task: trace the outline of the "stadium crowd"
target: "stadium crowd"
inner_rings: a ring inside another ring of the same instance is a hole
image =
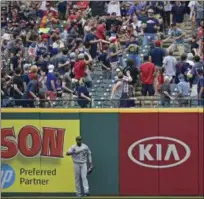
[[[37,106],[44,107],[51,107],[56,106],[58,100],[62,99],[61,103],[62,107],[74,107],[73,102],[83,108],[94,106],[100,95],[95,95],[99,89],[104,95],[100,100],[106,99],[110,102],[109,107],[135,107],[138,99],[136,90],[140,89],[141,96],[150,96],[151,100],[150,106],[154,106],[154,99],[159,98],[159,105],[169,107],[172,101],[178,101],[178,106],[188,106],[190,97],[195,99],[195,107],[204,105],[203,44],[204,12],[204,2],[195,0],[190,2],[182,1],[93,1],[44,1],[9,1],[1,2],[1,103],[1,107],[33,107]],[[187,36],[184,28],[188,25],[192,27],[191,36]],[[174,56],[176,51],[178,52],[179,60]],[[169,44],[168,48],[164,48],[165,43]],[[145,97],[141,106],[145,106]]]

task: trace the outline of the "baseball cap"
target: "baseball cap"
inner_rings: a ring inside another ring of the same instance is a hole
[[[189,60],[193,60],[194,59],[194,55],[192,53],[188,53],[187,56],[187,57]]]
[[[78,59],[84,59],[85,57],[83,53],[81,53],[78,55]]]
[[[178,76],[179,80],[184,80],[184,76],[185,75],[181,74]]]
[[[148,9],[148,13],[154,13],[154,10],[152,9]]]
[[[78,6],[77,5],[73,5],[73,9],[78,9]]]
[[[161,42],[158,40],[155,41],[155,46],[161,46]]]
[[[77,140],[82,140],[82,137],[81,136],[77,136],[76,139]]]
[[[53,72],[55,67],[55,66],[51,64],[49,65],[48,66],[48,70],[49,72]]]
[[[113,36],[112,35],[109,39],[110,42],[112,43],[116,42],[117,38]]]
[[[70,52],[70,58],[71,60],[75,60],[77,56],[76,57],[76,53],[72,52],[71,54]]]
[[[31,66],[32,65],[27,63],[23,65],[23,69],[25,70],[30,68]]]

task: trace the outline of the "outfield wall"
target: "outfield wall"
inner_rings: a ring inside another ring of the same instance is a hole
[[[2,175],[2,196],[39,195],[72,195],[75,191],[74,177],[72,161],[70,157],[65,156],[65,152],[75,141],[76,136],[81,135],[84,141],[91,149],[95,168],[94,172],[89,176],[90,190],[93,195],[138,195],[149,196],[170,195],[185,196],[189,195],[204,196],[204,185],[203,181],[204,175],[204,147],[204,114],[203,109],[2,109],[1,133]]]

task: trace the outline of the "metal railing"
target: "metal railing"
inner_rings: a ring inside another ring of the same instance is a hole
[[[28,108],[82,108],[142,108],[153,107],[157,108],[162,107],[176,108],[185,107],[203,107],[204,109],[204,99],[190,98],[191,97],[182,98],[178,98],[171,100],[163,100],[159,98],[143,97],[137,97],[139,98],[119,99],[121,100],[115,99],[92,99],[91,103],[86,100],[82,99],[70,99],[72,100],[57,98],[59,99],[53,100],[41,99],[36,101],[31,99],[26,100],[20,99],[14,99],[10,98],[4,99],[1,100],[1,107],[4,108],[12,108],[10,107],[19,108],[23,107]]]

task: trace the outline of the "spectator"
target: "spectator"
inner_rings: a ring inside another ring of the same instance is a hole
[[[188,99],[190,92],[190,85],[189,83],[185,81],[184,75],[180,74],[179,77],[178,76],[180,82],[178,83],[179,99],[178,97],[179,101],[179,106],[182,107],[187,107],[188,105],[188,101],[187,97]]]
[[[88,60],[85,60],[85,55],[81,53],[81,54],[78,55],[78,61],[75,63],[74,68],[74,73],[75,79],[79,80],[84,77],[83,82],[85,82],[88,87],[91,87],[91,83],[92,81],[90,76],[88,67],[87,66],[92,62],[92,58],[87,53],[88,57]]]
[[[174,23],[177,25],[178,25],[179,28],[183,28],[184,26],[183,21],[184,23],[184,16],[186,12],[186,8],[185,7],[180,1],[176,1],[175,4],[176,5],[173,5],[171,12],[172,13],[171,18],[171,24]]]
[[[123,86],[122,95],[120,101],[120,107],[122,108],[129,107],[129,83],[132,82],[132,78],[130,74],[130,71],[123,71],[125,72],[124,74],[126,75],[123,75]]]
[[[163,48],[161,48],[161,42],[159,41],[155,41],[155,48],[153,48],[150,52],[150,62],[152,62],[156,67],[161,68],[163,64],[162,61],[163,63],[163,59],[165,55],[165,52]]]
[[[165,71],[164,68],[160,68],[159,71],[159,73],[157,79],[157,92],[160,93],[162,84],[164,83],[164,75]]]
[[[49,100],[51,100],[51,105],[53,105],[52,100],[53,102],[56,98],[57,94],[58,83],[57,85],[57,78],[54,72],[55,66],[53,65],[48,65],[48,69],[47,80],[46,84],[47,88],[47,92],[46,95]]]
[[[143,96],[147,96],[147,92],[149,96],[154,96],[155,92],[154,87],[153,85],[156,72],[156,68],[154,64],[150,62],[149,63],[149,58],[146,54],[146,56],[144,56],[144,62],[140,67],[141,78],[142,84],[142,94]],[[153,105],[153,101],[151,101],[151,105]]]
[[[79,104],[81,108],[88,108],[88,106],[92,101],[92,99],[90,97],[89,92],[86,86],[85,87],[85,83],[82,77],[79,81],[78,96],[78,104]]]
[[[70,76],[71,71],[70,71],[67,67],[66,72],[63,77],[62,84],[62,88],[64,92],[63,91],[63,95],[62,99],[65,101],[63,101],[64,107],[70,107],[72,103],[73,97],[73,93],[74,93],[72,84],[72,80]]]
[[[119,108],[120,106],[120,100],[122,96],[123,90],[123,78],[124,76],[122,71],[120,71],[117,76],[118,78],[117,82],[114,85],[111,92],[111,98],[110,96],[111,102],[111,104],[113,108]]]
[[[181,55],[180,61],[176,64],[176,75],[175,82],[178,83],[179,83],[178,75],[179,76],[181,74],[183,74],[185,78],[186,81],[187,79],[187,73],[189,68],[189,64],[186,62],[187,58],[186,54],[182,54],[184,55]]]
[[[96,58],[97,54],[97,43],[101,42],[99,41],[101,40],[98,40],[95,34],[96,34],[96,28],[92,28],[90,33],[87,33],[85,40],[86,43],[87,41],[90,45],[90,51],[89,51],[91,55],[91,56],[93,59]]]
[[[103,2],[52,2],[44,0],[40,2],[11,2],[2,8],[2,43],[1,50],[2,62],[1,66],[3,75],[2,80],[2,96],[4,99],[3,106],[15,106],[11,103],[14,91],[13,82],[16,78],[21,79],[23,84],[23,90],[21,91],[25,96],[22,103],[18,104],[17,100],[21,100],[21,96],[16,96],[15,102],[20,106],[35,106],[48,107],[53,105],[70,107],[76,105],[67,101],[65,99],[75,99],[74,92],[78,95],[79,81],[82,77],[91,96],[95,99],[106,99],[100,102],[96,102],[94,106],[111,106],[106,100],[111,96],[110,89],[113,85],[118,70],[123,71],[124,75],[119,84],[113,97],[119,92],[121,86],[123,86],[122,93],[117,104],[112,106],[121,107],[132,107],[135,103],[135,94],[139,95],[141,80],[150,80],[154,82],[155,96],[163,83],[165,74],[171,78],[171,83],[180,84],[179,78],[180,74],[184,75],[185,81],[189,81],[192,90],[191,97],[198,98],[197,85],[199,79],[198,72],[203,66],[203,35],[202,2],[191,2],[192,6],[191,15],[196,19],[195,23],[200,26],[191,32],[183,27],[189,25],[184,17],[184,14],[188,15],[188,3],[173,2],[173,7],[170,2],[129,2],[111,1],[111,3]],[[151,57],[148,63],[145,61],[144,65],[152,64],[162,69],[159,74],[155,73],[155,79],[151,74],[151,70],[146,67],[142,67],[141,74],[144,78],[138,79],[138,71],[143,63],[143,58],[147,55]],[[29,93],[29,96],[24,93],[28,91],[31,80],[34,86],[32,86],[33,92],[37,98],[45,99],[37,104],[35,100]],[[182,59],[177,63],[176,59],[178,54],[181,56],[183,53],[193,53],[194,61],[192,55],[188,54],[188,59]],[[170,52],[165,57],[162,48],[166,48],[166,41],[170,41],[171,45],[167,50]],[[124,81],[127,71],[130,71],[132,82]],[[24,72],[18,75],[13,73],[18,69]],[[65,100],[64,104],[58,100],[52,100],[61,98]],[[51,102],[47,103],[47,95],[51,98]],[[170,26],[171,23],[178,24],[178,29],[176,25]],[[30,100],[36,103],[31,104],[27,103]],[[189,37],[190,43],[185,43]],[[172,15],[172,22],[170,18],[170,12]],[[33,79],[35,76],[37,72],[37,79]],[[177,87],[177,85],[171,85],[171,87]],[[16,88],[15,93],[19,94]],[[188,34],[193,34],[192,38]],[[153,45],[156,41],[156,47]],[[191,22],[194,23],[193,17]],[[159,40],[162,45],[159,45]],[[36,80],[38,83],[34,84]]]
[[[35,107],[33,99],[34,100],[38,103],[39,103],[38,93],[39,93],[38,77],[37,74],[37,67],[33,66],[35,67],[31,67],[31,72],[30,70],[29,78],[30,80],[22,97],[22,106],[24,107],[28,107],[32,108]]]
[[[16,68],[15,70],[15,74],[12,80],[12,86],[11,95],[15,100],[16,98],[15,105],[20,106],[21,106],[20,99],[22,98],[24,90],[24,87],[23,82],[21,76],[21,70],[20,68]]]
[[[192,53],[188,53],[187,55],[187,59],[186,62],[190,65],[190,69],[192,69],[194,66],[195,65],[194,60],[194,55]]]
[[[200,106],[204,106],[204,71],[201,69],[199,69],[198,72],[198,81],[197,85],[198,99],[199,100],[198,103]]]
[[[197,1],[195,5],[195,7],[196,15],[195,13],[196,19],[196,27],[199,27],[201,21],[203,21],[204,17],[204,13],[203,15],[204,11],[204,2],[202,1]]]
[[[176,51],[174,50],[178,49],[180,55],[181,55],[185,52],[184,47],[184,39],[185,33],[183,33],[181,29],[177,28],[177,25],[172,23],[171,28],[169,32],[169,37],[162,42],[167,41],[169,41],[167,40],[173,39],[173,43],[171,44],[167,50],[168,51]]]
[[[108,47],[109,49],[108,45],[105,45],[102,52],[99,57],[99,61],[101,62],[102,66],[103,74],[103,78],[106,79],[111,79],[111,73],[112,75],[111,68],[112,70],[108,54]]]
[[[157,33],[157,32],[159,29],[159,24],[158,20],[154,18],[154,11],[153,9],[149,9],[148,12],[148,17],[145,23],[142,24],[142,25],[144,29],[144,35],[143,42],[143,46],[145,46],[149,44],[153,41],[158,40]]]
[[[191,52],[193,55],[197,55],[198,53],[199,46],[197,42],[197,36],[196,35],[192,35],[191,42],[190,41],[191,48]]]
[[[171,78],[173,80],[175,79],[176,73],[176,67],[177,61],[175,57],[173,56],[173,52],[171,51],[169,51],[167,56],[165,56],[163,62],[163,66],[165,70],[165,74]]]
[[[161,105],[164,107],[169,107],[170,105],[170,101],[175,99],[171,96],[171,92],[170,85],[171,79],[167,76],[164,77],[164,82],[161,87]]]
[[[29,77],[29,73],[30,65],[29,64],[25,64],[24,67],[24,72],[22,76],[24,88],[25,91],[26,89],[26,88],[30,80]]]

